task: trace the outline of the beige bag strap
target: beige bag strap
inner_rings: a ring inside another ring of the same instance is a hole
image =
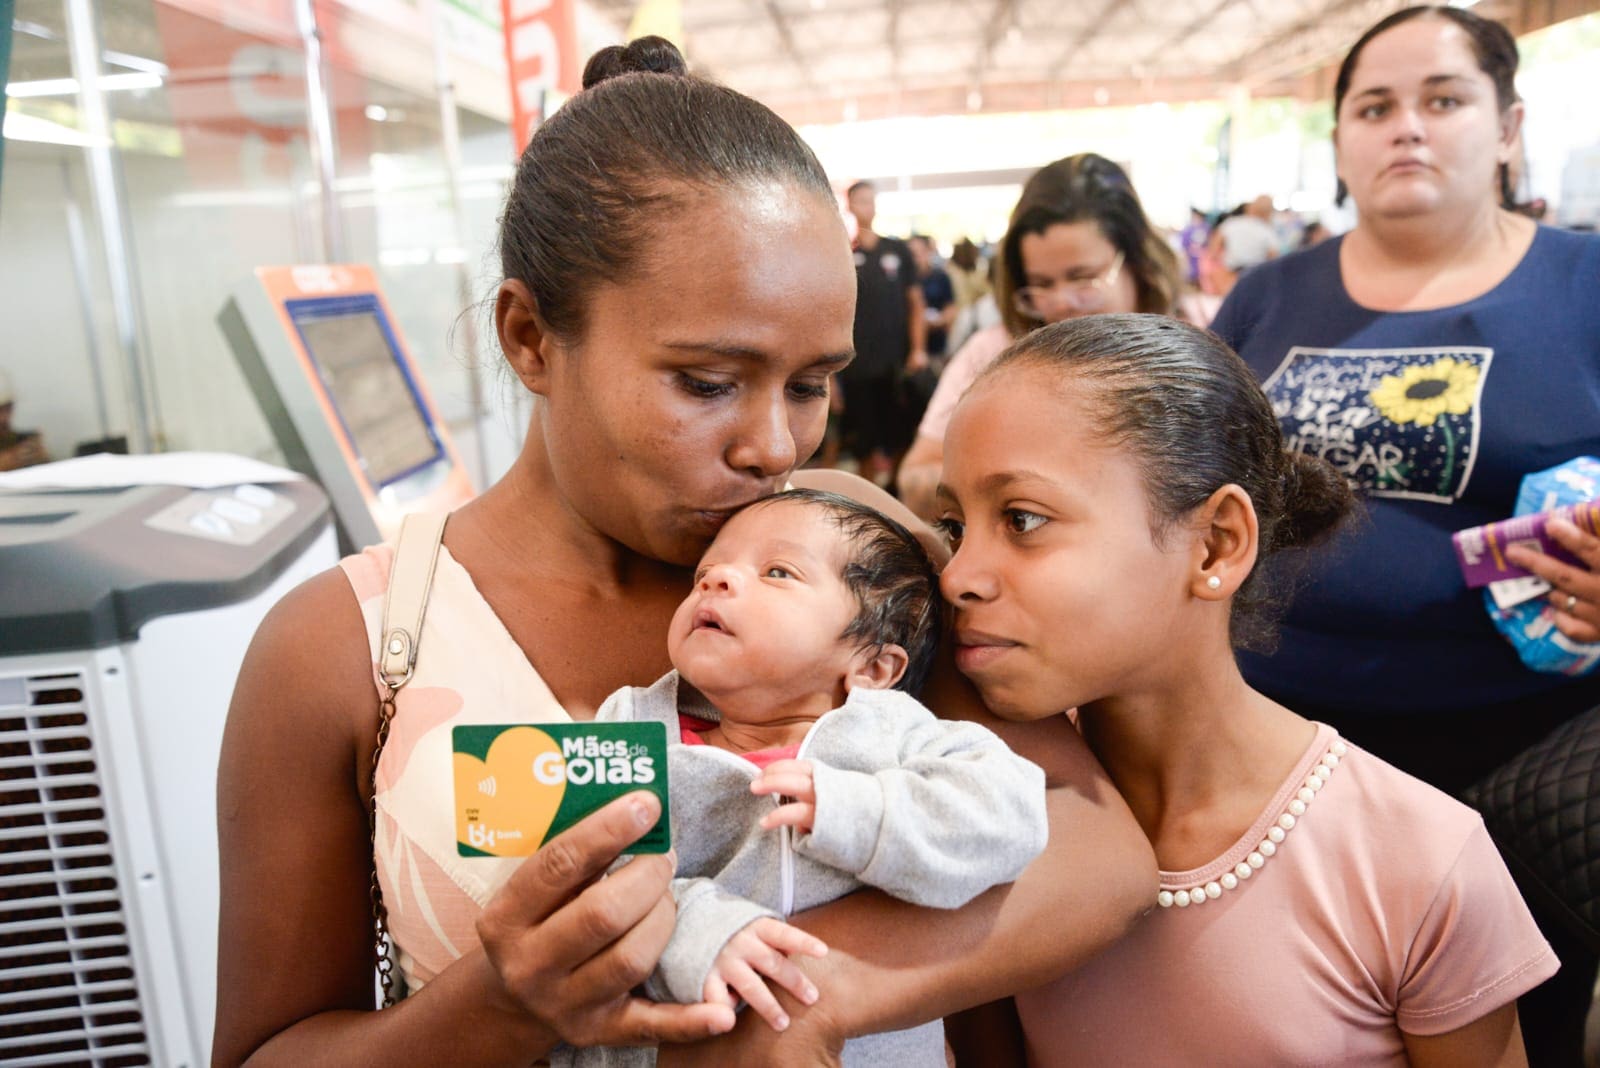
[[[375,854],[377,818],[377,770],[395,713],[395,695],[413,676],[427,603],[448,513],[405,515],[393,558],[383,612],[379,668],[386,690],[381,701],[375,748],[371,757],[372,797],[369,812],[369,826]],[[381,1006],[387,1008],[405,993],[397,987],[385,908],[375,862],[369,888],[373,922],[375,967],[382,990]]]
[[[448,513],[419,513],[405,516],[397,542],[383,612],[380,655],[380,675],[391,690],[397,690],[408,681],[414,671],[424,616]]]

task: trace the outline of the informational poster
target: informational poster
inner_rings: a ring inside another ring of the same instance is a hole
[[[581,70],[573,0],[502,0],[502,15],[512,107],[512,130],[515,154],[519,156],[539,124],[554,108],[554,102],[575,94],[581,86]]]

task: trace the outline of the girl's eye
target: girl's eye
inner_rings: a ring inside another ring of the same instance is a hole
[[[1006,511],[1006,520],[1008,528],[1015,534],[1027,534],[1047,523],[1045,518],[1029,512],[1017,509],[1011,509]]]
[[[789,389],[791,394],[796,400],[805,401],[824,400],[828,398],[829,392],[827,382],[818,383],[810,382],[795,382],[790,384]]]
[[[692,395],[704,398],[716,398],[730,393],[734,390],[733,384],[706,380],[680,371],[678,378],[681,388]]]
[[[1460,102],[1457,98],[1451,97],[1438,97],[1433,99],[1432,103],[1435,109],[1444,111],[1453,110],[1458,106]]]
[[[964,531],[964,525],[961,521],[948,517],[944,517],[934,521],[933,525],[945,538],[947,542],[953,546],[961,541]]]
[[[1374,119],[1382,116],[1387,109],[1387,105],[1380,103],[1373,103],[1361,108],[1358,113],[1358,116],[1364,119]]]
[[[792,577],[790,572],[784,568],[779,566],[771,566],[765,570],[764,577],[780,579],[784,579]]]

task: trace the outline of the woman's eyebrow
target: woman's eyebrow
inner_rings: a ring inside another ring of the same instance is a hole
[[[1005,489],[1018,482],[1036,482],[1055,485],[1048,477],[1040,473],[1025,469],[992,472],[979,479],[974,488],[974,492],[979,495],[993,494]],[[935,488],[935,495],[942,500],[955,501],[956,495],[953,489],[942,480]]]
[[[1445,83],[1456,82],[1470,83],[1470,78],[1466,75],[1458,73],[1442,73],[1429,76],[1423,79],[1423,86],[1433,88]],[[1390,86],[1374,86],[1352,94],[1352,100],[1368,96],[1378,96],[1393,95],[1394,91]]]
[[[664,343],[664,347],[676,351],[708,354],[752,362],[764,362],[771,358],[766,351],[745,345],[713,341],[680,341]],[[853,349],[819,356],[813,363],[841,367],[853,360],[855,353]]]
[[[980,493],[993,493],[1019,482],[1035,482],[1053,485],[1053,481],[1044,474],[1026,469],[1017,469],[992,473],[979,480],[977,487]]]

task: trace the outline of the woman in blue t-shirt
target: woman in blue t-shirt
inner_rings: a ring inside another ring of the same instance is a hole
[[[1352,233],[1253,271],[1238,283],[1212,325],[1260,375],[1291,447],[1331,460],[1365,494],[1369,521],[1310,561],[1275,655],[1241,657],[1249,682],[1304,715],[1331,723],[1359,744],[1450,793],[1459,790],[1578,712],[1600,703],[1600,676],[1573,678],[1530,671],[1492,627],[1479,592],[1465,588],[1451,548],[1450,532],[1510,516],[1522,477],[1600,448],[1600,238],[1548,229],[1509,211],[1506,172],[1522,117],[1513,82],[1518,60],[1515,42],[1502,26],[1460,9],[1416,6],[1372,26],[1345,58],[1334,87],[1336,163],[1361,218]],[[1536,561],[1529,568],[1553,581],[1554,625],[1572,642],[1600,641],[1600,541],[1573,529],[1558,536],[1588,567]],[[1579,960],[1544,923],[1572,989],[1568,1023],[1544,1025],[1538,1006],[1522,1007],[1532,1063],[1575,1063],[1596,959]]]

